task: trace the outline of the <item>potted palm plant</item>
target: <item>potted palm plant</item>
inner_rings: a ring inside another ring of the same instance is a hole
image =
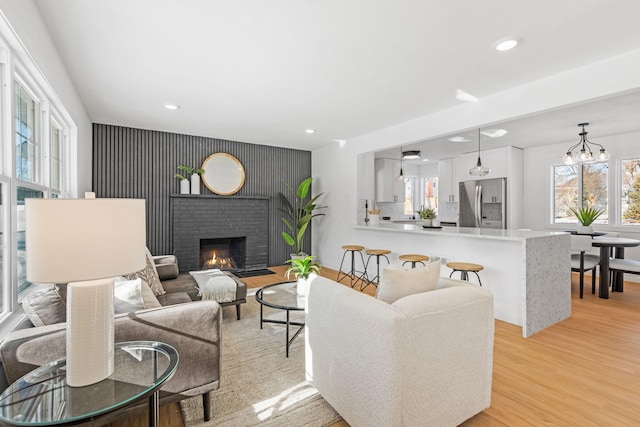
[[[571,212],[573,212],[576,217],[581,225],[579,225],[577,230],[578,234],[593,234],[593,228],[591,225],[598,217],[604,213],[604,209],[598,209],[590,207],[582,207],[578,209],[570,208]]]
[[[294,259],[287,260],[286,262],[291,264],[285,274],[288,280],[292,272],[297,279],[297,293],[300,295],[306,295],[309,285],[317,275],[321,267],[321,265],[314,260],[317,257],[308,255],[303,257]]]
[[[282,220],[286,228],[281,234],[284,241],[296,251],[292,254],[292,259],[296,256],[304,256],[303,247],[303,242],[304,236],[313,217],[324,215],[324,213],[317,213],[316,210],[326,208],[326,206],[318,206],[316,203],[323,193],[317,195],[306,202],[305,201],[309,194],[312,181],[311,177],[302,180],[295,191],[288,183],[283,182],[291,197],[290,199],[284,193],[280,192],[279,195],[282,205],[278,210],[284,213]]]
[[[419,214],[419,215],[422,220],[423,220],[423,224],[426,226],[432,226],[432,222],[436,217],[437,216],[435,210],[431,208],[423,208],[415,212]]]

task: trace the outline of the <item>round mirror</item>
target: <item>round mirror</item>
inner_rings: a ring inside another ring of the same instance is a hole
[[[243,186],[245,179],[245,174],[243,166],[238,159],[231,155],[226,153],[216,153],[211,155],[203,162],[202,169],[204,169],[202,176],[205,186],[214,193],[221,195],[230,195],[239,191]]]

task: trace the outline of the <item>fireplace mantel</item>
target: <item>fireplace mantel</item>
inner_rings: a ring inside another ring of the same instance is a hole
[[[200,239],[246,237],[246,252],[245,269],[266,268],[268,263],[268,251],[269,197],[253,196],[177,195],[171,195],[171,213],[173,252],[177,257],[181,273],[200,270]]]

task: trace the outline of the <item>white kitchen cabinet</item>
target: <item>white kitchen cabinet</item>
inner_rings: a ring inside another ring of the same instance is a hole
[[[481,180],[505,177],[508,177],[508,152],[510,147],[503,147],[503,148],[484,150],[480,152],[481,162],[483,166],[490,169],[490,172],[484,176],[472,176],[468,174],[468,169],[477,166],[478,152],[467,153],[459,157],[464,164],[464,170],[460,177],[460,181],[475,180]]]
[[[438,198],[439,202],[456,202],[458,198],[458,177],[456,167],[457,159],[446,159],[439,162],[438,187]]]
[[[388,159],[375,159],[375,176],[376,198],[376,202],[404,202],[405,198],[405,184],[404,180],[398,180],[397,178],[400,172],[400,163],[398,160]]]

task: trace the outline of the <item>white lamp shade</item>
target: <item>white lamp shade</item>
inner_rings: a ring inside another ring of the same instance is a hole
[[[27,271],[27,281],[39,283],[64,283],[106,278],[131,273],[142,269],[146,264],[145,250],[146,246],[145,201],[137,199],[25,199]]]

